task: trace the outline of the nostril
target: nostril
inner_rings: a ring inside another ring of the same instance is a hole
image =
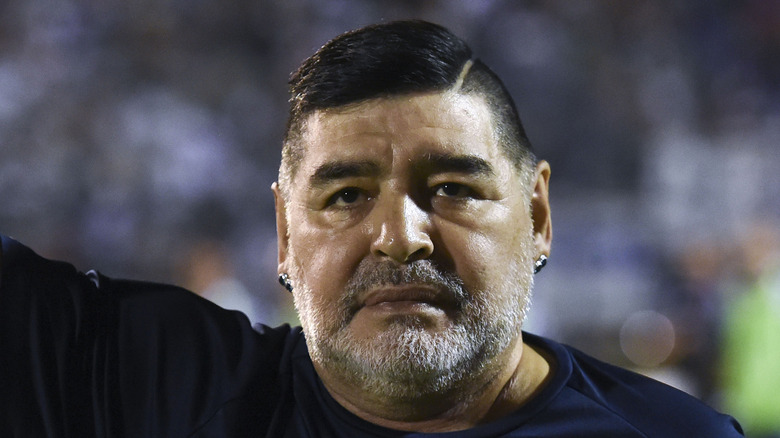
[[[424,259],[430,256],[433,251],[433,246],[431,240],[427,238],[421,238],[409,239],[385,235],[376,240],[373,246],[373,251],[377,256],[390,258],[401,263]]]
[[[427,247],[422,247],[411,253],[406,259],[405,262],[410,262],[414,261],[421,260],[428,258],[432,253]]]

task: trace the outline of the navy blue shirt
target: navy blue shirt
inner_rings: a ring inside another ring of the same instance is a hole
[[[183,289],[165,285],[110,279],[95,273],[81,274],[68,264],[45,260],[14,240],[2,236],[3,259],[0,280],[0,436],[99,437],[535,437],[740,437],[741,429],[731,417],[717,413],[693,397],[648,378],[601,362],[572,348],[526,332],[523,340],[546,353],[554,362],[552,377],[535,397],[512,415],[467,431],[438,434],[407,433],[383,428],[362,420],[339,405],[324,388],[311,363],[300,328],[253,326],[242,313],[224,310]]]

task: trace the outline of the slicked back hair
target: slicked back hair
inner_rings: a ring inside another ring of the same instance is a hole
[[[289,80],[291,99],[279,177],[281,192],[286,192],[305,153],[305,146],[301,141],[306,119],[317,110],[335,108],[372,99],[410,94],[452,90],[462,94],[478,95],[484,99],[492,115],[493,128],[505,154],[522,173],[532,172],[535,159],[531,145],[525,133],[513,100],[497,75],[478,59],[472,59],[472,51],[466,43],[444,27],[424,21],[410,20],[372,25],[345,33],[328,42],[302,64]]]

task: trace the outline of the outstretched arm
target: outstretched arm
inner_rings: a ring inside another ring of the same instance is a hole
[[[92,412],[89,375],[85,371],[90,363],[88,353],[101,329],[94,315],[100,315],[93,304],[99,296],[91,282],[69,265],[44,259],[23,245],[5,236],[0,236],[0,245],[2,253],[2,283],[0,287],[0,352],[0,403],[0,436],[42,436],[68,430],[78,436],[94,436],[93,424],[85,421]]]

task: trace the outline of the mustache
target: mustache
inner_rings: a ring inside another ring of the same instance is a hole
[[[445,269],[431,260],[419,260],[403,265],[390,261],[364,261],[359,264],[352,277],[346,285],[344,299],[345,308],[357,310],[361,296],[371,290],[383,286],[391,285],[396,286],[408,284],[425,285],[435,288],[444,294],[448,294],[450,299],[457,304],[461,304],[470,297],[464,286],[463,282],[457,274]]]

